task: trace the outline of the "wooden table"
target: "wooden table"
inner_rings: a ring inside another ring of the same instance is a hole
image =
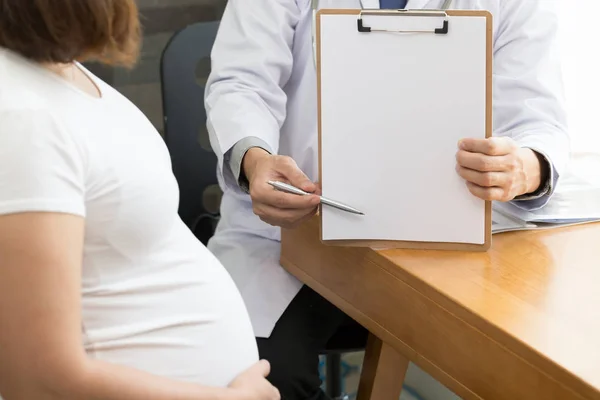
[[[359,390],[359,399],[390,400],[398,398],[408,361],[414,362],[464,399],[542,399],[547,400],[600,399],[600,223],[555,230],[508,233],[494,236],[492,248],[486,253],[470,253],[435,251],[380,250],[328,246],[321,243],[319,237],[319,222],[316,218],[297,229],[282,233],[282,266],[371,331]]]

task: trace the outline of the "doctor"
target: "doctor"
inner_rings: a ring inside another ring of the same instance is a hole
[[[228,269],[243,295],[252,320],[261,355],[272,363],[271,379],[286,400],[326,399],[319,389],[318,354],[328,340],[348,319],[344,314],[282,269],[279,264],[280,248],[280,227],[293,227],[315,214],[318,196],[302,197],[275,191],[265,183],[270,179],[287,181],[307,191],[318,193],[317,118],[316,74],[313,51],[313,8],[317,2],[321,8],[403,8],[407,2],[400,0],[251,0],[229,0],[212,53],[212,71],[208,82],[205,99],[211,143],[219,158],[219,177],[224,194],[221,211],[222,218],[209,247]],[[451,7],[457,9],[488,9],[494,16],[494,137],[489,139],[464,139],[458,147],[456,169],[474,195],[484,199],[514,202],[525,209],[539,208],[548,201],[568,159],[569,138],[566,131],[560,72],[556,49],[557,19],[550,0],[454,0]],[[409,0],[408,9],[450,7],[449,0]]]

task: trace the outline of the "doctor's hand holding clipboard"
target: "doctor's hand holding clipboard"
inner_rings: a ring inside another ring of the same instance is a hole
[[[508,137],[492,137],[485,139],[464,139],[459,142],[459,149],[456,156],[457,162],[456,169],[459,174],[467,183],[469,189],[472,194],[484,200],[510,201],[523,195],[540,191],[540,186],[544,187],[543,183],[548,181],[549,166],[540,154],[529,148],[521,147],[512,139]]]

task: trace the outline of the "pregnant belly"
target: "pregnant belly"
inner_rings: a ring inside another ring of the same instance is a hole
[[[127,366],[161,376],[211,386],[225,387],[238,375],[257,361],[258,357],[255,341],[252,334],[243,334],[232,325],[226,330],[224,325],[212,327],[206,324],[205,326],[184,326],[170,328],[103,342],[86,342],[86,349],[88,356],[108,362]]]
[[[158,284],[150,284],[146,281],[136,289],[128,285],[126,290],[112,287],[110,291],[88,291],[83,297],[83,342],[89,356],[109,362],[124,365],[165,377],[213,386],[226,386],[239,374],[258,360],[258,353],[252,328],[241,297],[227,274],[223,272],[216,280],[207,281],[194,280],[193,275],[187,275],[186,283],[176,285],[161,283],[162,289],[158,289]]]

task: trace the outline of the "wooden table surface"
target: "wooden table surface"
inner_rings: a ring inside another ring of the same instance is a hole
[[[486,253],[410,250],[374,250],[366,248],[346,248],[321,244],[319,237],[319,222],[316,218],[297,229],[282,233],[282,266],[346,312],[382,340],[435,377],[463,398],[506,399],[600,399],[600,223],[552,230],[509,233],[494,235],[492,248]]]

